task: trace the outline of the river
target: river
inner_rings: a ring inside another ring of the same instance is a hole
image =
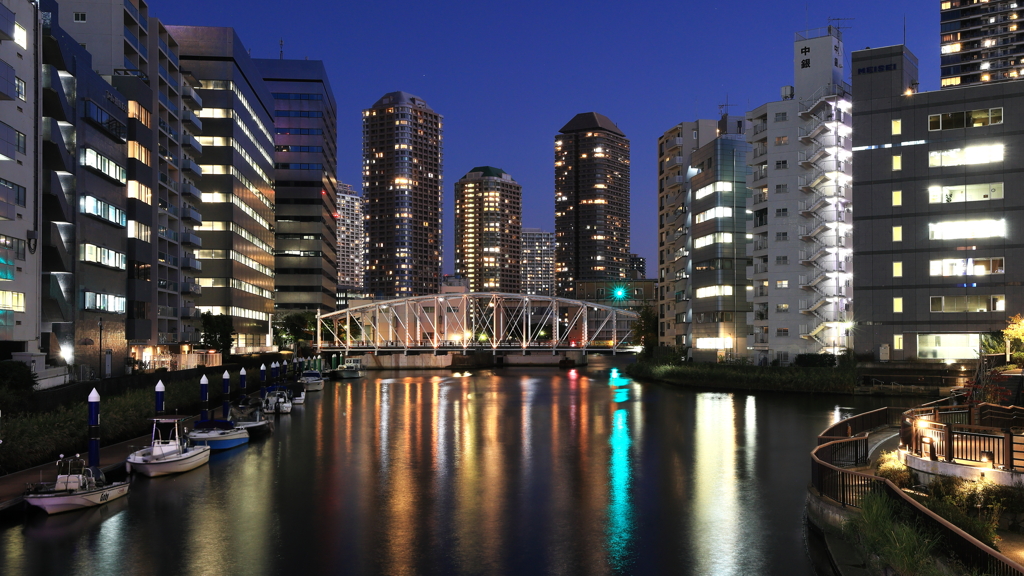
[[[272,436],[212,457],[210,465],[175,477],[135,479],[130,496],[97,509],[48,517],[34,512],[0,523],[0,574],[243,574],[250,576],[269,574],[590,574],[811,575],[802,516],[815,435],[838,418],[887,404],[884,399],[868,397],[698,391],[634,382],[620,373],[623,358],[600,358],[580,369],[514,368],[456,376],[451,371],[371,373],[367,379],[330,383],[287,416],[278,416]]]

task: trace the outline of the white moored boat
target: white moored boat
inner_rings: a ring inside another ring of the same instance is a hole
[[[231,407],[231,411],[232,419],[237,427],[244,429],[248,432],[250,438],[252,438],[267,434],[272,431],[272,423],[264,417],[261,404],[258,399],[252,398],[246,395],[242,395]]]
[[[213,450],[224,450],[232,448],[248,443],[249,439],[249,434],[244,428],[236,426],[234,422],[223,420],[209,420],[196,422],[192,430],[188,434],[188,438],[195,444],[208,446]]]
[[[192,445],[187,436],[183,431],[183,424],[187,417],[159,417],[151,419],[153,426],[151,446],[135,451],[127,457],[127,468],[129,472],[136,471],[146,476],[153,477],[184,472],[194,469],[209,462],[211,447]]]
[[[293,405],[291,395],[291,391],[285,386],[275,386],[268,388],[268,392],[263,402],[263,413],[290,414]]]
[[[324,388],[324,381],[320,372],[315,370],[308,370],[303,372],[298,380],[299,383],[304,385],[306,391],[322,391]]]
[[[348,358],[343,366],[336,371],[342,379],[363,377],[366,375],[366,371],[363,366],[361,358]]]
[[[304,404],[305,398],[305,394],[306,390],[304,384],[299,382],[291,385],[289,387],[291,391],[291,397],[293,405],[300,405]]]
[[[64,458],[63,454],[57,463],[58,473],[56,482],[41,482],[28,485],[24,498],[27,503],[42,508],[48,515],[100,505],[127,495],[130,487],[128,482],[107,483],[103,474],[98,468],[86,468],[85,460],[78,456]]]

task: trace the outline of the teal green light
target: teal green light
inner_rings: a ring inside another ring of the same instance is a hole
[[[608,522],[606,529],[607,543],[610,564],[617,569],[625,568],[629,564],[630,544],[632,539],[633,523],[632,503],[629,488],[631,477],[630,451],[631,441],[628,425],[628,413],[624,408],[614,411],[613,417],[612,432],[609,440],[611,451],[609,462],[609,489]]]

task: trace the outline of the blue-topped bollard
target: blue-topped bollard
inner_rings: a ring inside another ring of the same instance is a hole
[[[100,443],[100,396],[95,387],[88,397],[89,451],[89,459],[88,463],[89,467],[98,467],[100,459],[99,455]]]
[[[259,399],[262,400],[266,397],[266,364],[259,364]]]
[[[165,412],[165,403],[164,399],[165,395],[165,387],[161,379],[157,384],[155,388],[156,401],[155,410],[156,415],[163,415]]]
[[[338,367],[338,354],[336,353],[332,355],[332,359],[331,364],[332,370],[336,370]]]
[[[246,380],[246,371],[244,367],[240,370],[239,379],[240,385],[239,383],[240,390],[244,393],[247,385]]]
[[[209,381],[206,375],[203,375],[200,381],[200,401],[201,413],[200,420],[203,421],[209,420],[209,391],[208,387]]]
[[[278,375],[278,365],[276,361],[271,365],[271,379],[276,382]]]
[[[230,374],[226,369],[222,376],[222,390],[223,394],[222,403],[222,415],[225,420],[229,420],[230,406]]]

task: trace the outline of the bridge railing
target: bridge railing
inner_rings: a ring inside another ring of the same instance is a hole
[[[908,419],[904,416],[905,408],[883,408],[852,417],[833,424],[818,436],[818,445],[811,453],[811,485],[818,494],[843,506],[861,507],[864,496],[873,493],[883,494],[896,506],[918,521],[918,525],[939,534],[942,543],[937,549],[946,550],[969,569],[996,576],[1024,576],[1024,567],[976,539],[926,508],[888,480],[866,472],[847,469],[866,464],[868,449],[866,431],[884,419],[889,425],[905,426]],[[829,440],[828,436],[856,429],[861,430],[860,435]]]

